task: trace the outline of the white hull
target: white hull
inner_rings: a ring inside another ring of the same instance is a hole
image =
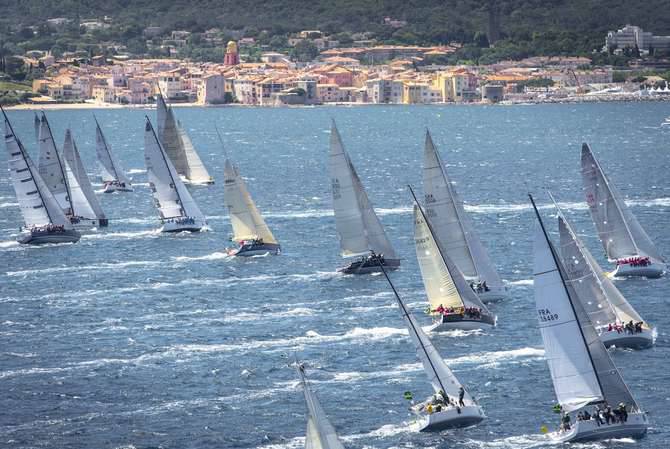
[[[461,320],[447,321],[440,320],[433,323],[428,329],[429,332],[437,331],[456,330],[472,330],[492,328],[496,326],[496,318],[486,321],[465,318]]]
[[[451,406],[444,410],[427,415],[422,419],[420,432],[431,432],[440,431],[451,428],[464,427],[475,425],[482,421],[486,417],[479,406],[470,405],[465,407],[460,408],[460,414],[455,407]]]
[[[635,266],[628,264],[622,264],[617,266],[615,270],[609,276],[616,277],[621,277],[638,276],[650,278],[657,278],[663,275],[666,269],[664,264],[656,262],[652,262],[646,266]]]
[[[106,219],[100,220],[96,219],[82,218],[75,219],[70,219],[71,223],[75,229],[80,230],[87,230],[93,228],[103,227],[108,226],[108,220]]]
[[[121,192],[132,192],[133,190],[132,188],[126,187],[121,187],[117,185],[111,185],[111,184],[104,187],[103,193],[113,193],[118,191]]]
[[[228,248],[227,252],[230,256],[247,257],[263,255],[270,254],[275,255],[279,255],[281,251],[280,244],[263,244],[259,245],[248,246],[246,245],[239,248]]]
[[[645,413],[629,413],[627,421],[624,423],[606,424],[598,425],[596,420],[580,421],[574,422],[569,431],[554,433],[554,439],[563,442],[590,441],[597,440],[606,440],[616,438],[641,438],[647,433],[648,421]]]
[[[199,232],[204,227],[204,223],[197,221],[192,224],[180,224],[172,222],[166,223],[161,227],[160,232],[168,233],[189,232]]]
[[[600,335],[600,339],[606,347],[614,346],[620,348],[642,349],[652,347],[655,341],[655,332],[651,329],[645,329],[640,333],[630,334],[624,331],[620,333],[615,330],[609,332],[605,329]]]
[[[480,293],[478,293],[478,296],[483,303],[493,303],[508,299],[509,295],[507,288],[503,287],[498,288],[492,288],[488,291]]]

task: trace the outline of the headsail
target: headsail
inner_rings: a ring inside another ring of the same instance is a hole
[[[204,216],[179,177],[170,160],[166,155],[160,143],[148,118],[147,117],[145,129],[145,159],[149,181],[161,218],[166,219],[182,217],[189,217],[204,220]]]
[[[565,282],[567,275],[562,263],[548,237],[539,214],[535,208],[539,224],[536,228],[534,246],[534,286],[539,325],[544,343],[546,355],[558,401],[566,412],[574,411],[590,403],[600,402],[604,400],[613,405],[621,402],[638,407],[606,350],[572,286]]]
[[[60,225],[69,230],[72,229],[72,225],[66,217],[57,201],[39,174],[37,168],[13,130],[8,119],[5,114],[5,141],[8,154],[8,164],[12,180],[26,228],[39,227],[51,224]]]
[[[632,321],[636,322],[643,321],[621,293],[603,271],[577,235],[570,224],[559,210],[559,230],[561,251],[569,279],[568,283],[572,285],[592,323],[596,326],[606,326],[611,323],[620,322],[620,323]]]
[[[451,183],[445,167],[433,142],[430,132],[426,130],[426,136],[424,152],[424,167],[423,174],[425,201],[425,210],[434,226],[435,231],[446,251],[466,278],[475,279],[486,282],[488,287],[497,288],[503,288],[503,284],[489,257],[488,253],[479,238],[469,217],[463,207],[463,203]]]
[[[476,307],[488,313],[487,309],[469,285],[460,271],[441,247],[441,243],[432,232],[432,228],[417,203],[414,207],[415,237],[415,246],[420,269],[427,296],[432,311],[441,305],[445,307]]]
[[[55,141],[45,114],[43,112],[40,123],[39,144],[39,154],[38,167],[40,175],[66,215],[74,213],[71,201],[70,187],[67,182],[65,166],[56,148]]]
[[[96,152],[99,163],[101,167],[101,176],[103,182],[111,182],[115,181],[130,186],[130,181],[123,171],[117,159],[111,150],[96,118]]]
[[[179,121],[177,123],[178,131],[185,154],[186,158],[188,172],[185,176],[188,180],[194,183],[213,183],[213,179],[209,174],[194,147],[190,138]]]
[[[70,129],[66,129],[65,140],[63,148],[63,156],[68,167],[71,171],[85,199],[88,208],[92,209],[93,215],[86,215],[79,213],[75,204],[75,214],[90,218],[97,218],[101,224],[106,223],[106,217],[97,198],[81,160],[80,155]],[[72,188],[73,203],[77,196]]]
[[[582,177],[586,200],[602,244],[609,259],[614,260],[637,255],[647,256],[657,261],[664,261],[649,237],[626,205],[616,187],[610,183],[597,160],[588,145],[584,143],[582,148],[581,159]]]
[[[352,257],[369,253],[371,250],[378,254],[383,254],[386,259],[393,259],[397,257],[389,241],[358,176],[345,149],[334,121],[331,126],[330,145],[330,173],[336,226],[339,237],[343,257]]]
[[[303,388],[304,395],[308,411],[307,428],[305,443],[305,449],[345,449],[338,438],[334,428],[328,419],[317,397],[311,390],[306,379],[304,371],[304,367],[300,365],[298,370]]]
[[[261,238],[266,243],[277,243],[274,237],[257,208],[246,188],[246,184],[235,166],[228,160],[226,160],[224,170],[224,198],[229,211],[234,234],[233,240],[238,241]]]

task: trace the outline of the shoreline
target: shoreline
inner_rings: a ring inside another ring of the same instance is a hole
[[[335,107],[397,106],[498,106],[557,104],[606,103],[615,102],[659,102],[670,101],[670,96],[641,97],[637,95],[613,95],[611,96],[582,96],[559,98],[529,99],[508,99],[496,103],[482,102],[402,104],[394,103],[371,103],[343,102],[303,105],[290,105],[270,106],[266,105],[230,104],[172,103],[170,107],[181,108],[191,108],[195,107],[208,108],[228,108],[232,107],[255,108],[296,108]],[[30,110],[34,111],[49,110],[124,109],[155,110],[156,104],[128,104],[106,103],[84,102],[80,103],[52,103],[40,104],[26,103],[2,107],[6,110]]]

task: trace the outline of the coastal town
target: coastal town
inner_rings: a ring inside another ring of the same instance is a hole
[[[34,105],[81,103],[100,105],[142,105],[154,103],[156,94],[161,93],[172,103],[207,105],[230,104],[267,106],[332,104],[417,104],[481,102],[490,103],[560,102],[618,100],[654,100],[670,98],[670,90],[663,77],[651,75],[641,77],[631,68],[629,73],[607,66],[593,66],[590,58],[581,56],[537,56],[515,61],[502,61],[487,65],[445,65],[444,60],[459,49],[459,44],[432,46],[378,45],[363,36],[346,47],[319,30],[303,30],[287,41],[294,47],[306,43],[319,50],[310,61],[299,61],[282,52],[262,51],[253,59],[246,50],[257,43],[251,37],[225,42],[218,38],[217,29],[203,33],[203,37],[225,48],[225,56],[220,62],[196,62],[175,57],[140,59],[121,51],[108,57],[64,52],[57,58],[45,51],[29,51],[21,58],[26,66],[43,68],[44,76],[32,80],[30,93],[23,96],[22,102]],[[627,25],[621,29],[608,33],[604,40],[603,52],[619,53],[633,50],[644,55],[650,51],[670,49],[670,36],[656,36],[636,26]],[[167,47],[167,52],[175,56],[192,34],[187,31],[175,30],[163,41],[149,40]],[[668,69],[670,64],[654,61],[653,69]],[[386,17],[389,26],[402,26],[402,22]],[[143,31],[150,38],[155,31],[150,27]],[[95,22],[82,25],[92,27],[105,25]],[[646,69],[643,59],[638,69]]]

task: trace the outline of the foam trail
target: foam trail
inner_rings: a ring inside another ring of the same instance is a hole
[[[82,235],[82,240],[103,239],[130,239],[148,237],[158,237],[161,233],[159,229],[154,229],[154,230],[127,232],[98,233]]]
[[[144,174],[146,173],[146,169],[131,169],[127,171],[127,174]]]
[[[202,256],[188,257],[190,256],[182,256],[172,257],[172,259],[178,262],[202,261],[214,260],[218,260],[227,259],[231,257],[227,254],[222,252],[216,252]]]
[[[0,203],[0,208],[18,207],[19,205],[18,203],[8,202],[3,202],[5,203]]]

